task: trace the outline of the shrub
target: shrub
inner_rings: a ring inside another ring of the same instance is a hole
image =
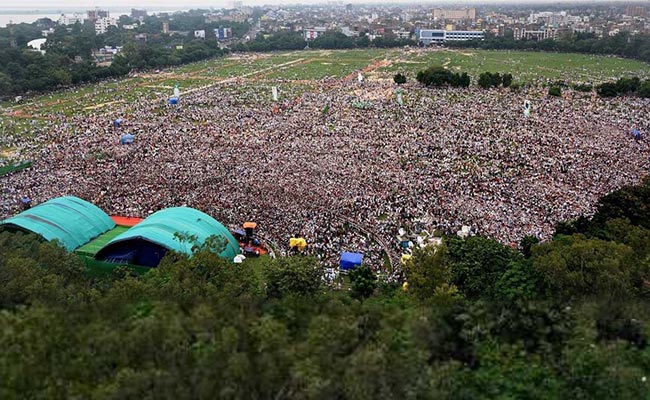
[[[557,86],[553,86],[549,88],[548,95],[551,96],[560,97],[561,95],[561,88]]]

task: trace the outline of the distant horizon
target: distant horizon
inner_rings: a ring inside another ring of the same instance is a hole
[[[203,0],[188,0],[180,2],[176,0],[169,0],[147,1],[141,2],[135,7],[131,1],[121,0],[112,1],[108,4],[103,5],[96,1],[65,0],[54,2],[39,0],[29,0],[19,1],[13,0],[8,2],[4,0],[0,10],[4,12],[17,11],[15,12],[36,11],[67,10],[73,11],[82,10],[89,10],[97,8],[111,10],[119,10],[135,8],[140,9],[165,10],[199,8],[208,9],[212,8],[216,9],[232,7],[233,0],[222,0],[215,2]],[[514,5],[535,4],[561,5],[582,4],[589,3],[598,4],[617,3],[621,4],[628,3],[647,3],[650,7],[650,0],[584,0],[562,1],[536,0],[519,1],[513,0],[484,0],[480,1],[472,0],[445,0],[418,2],[410,0],[376,1],[361,0],[319,1],[311,3],[290,0],[246,0],[242,2],[244,6],[285,5],[295,6],[300,5],[326,5],[330,3],[381,5],[398,4],[429,5],[434,6],[439,5],[450,6],[459,5],[465,7],[469,5],[477,6],[510,4]]]

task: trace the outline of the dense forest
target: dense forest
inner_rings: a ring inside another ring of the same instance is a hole
[[[254,398],[369,399],[390,398],[413,399],[640,399],[648,397],[650,310],[650,179],[637,186],[627,187],[602,198],[594,216],[558,224],[554,240],[543,243],[527,236],[516,250],[485,237],[445,237],[442,245],[419,250],[402,266],[407,285],[378,278],[367,266],[352,272],[339,286],[325,284],[318,262],[308,257],[262,259],[255,263],[232,264],[201,248],[190,258],[170,253],[160,267],[140,277],[123,268],[104,278],[89,277],[79,259],[51,243],[44,243],[29,235],[0,233],[0,399],[65,399],[69,398],[122,399],[165,398],[173,399]]]

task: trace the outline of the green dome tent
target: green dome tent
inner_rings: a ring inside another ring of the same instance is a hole
[[[56,240],[60,242],[63,247],[69,251],[73,251],[91,240],[115,227],[113,220],[101,209],[89,202],[73,196],[66,196],[49,200],[12,217],[0,222],[0,230],[17,230],[35,233],[49,241]]]
[[[192,246],[204,244],[208,237],[215,236],[222,238],[225,243],[225,248],[220,252],[221,257],[231,260],[240,253],[239,244],[226,227],[210,216],[198,210],[187,207],[175,207],[161,210],[153,214],[127,231],[116,237],[108,243],[95,255],[95,259],[116,263],[125,263],[151,267],[156,267],[167,252],[172,250],[192,256]],[[191,241],[182,240],[180,236],[192,237]]]

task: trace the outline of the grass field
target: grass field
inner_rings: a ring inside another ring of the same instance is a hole
[[[637,61],[617,58],[575,54],[474,50],[365,49],[361,50],[315,50],[237,55],[194,63],[156,73],[143,73],[116,81],[108,81],[28,98],[22,104],[0,103],[0,133],[24,135],[48,120],[61,115],[106,115],[119,108],[121,112],[126,113],[145,102],[163,105],[177,83],[183,92],[207,86],[228,83],[236,79],[244,83],[251,83],[248,87],[266,90],[281,81],[283,93],[297,94],[311,88],[310,81],[328,78],[343,78],[356,79],[356,72],[362,70],[368,80],[391,79],[396,72],[402,72],[410,79],[414,79],[417,72],[430,66],[437,65],[456,71],[468,72],[475,81],[482,71],[512,73],[516,83],[539,83],[548,80],[566,80],[572,82],[599,82],[616,79],[622,76],[637,76],[650,79],[650,65]],[[0,151],[8,147],[0,143]]]

